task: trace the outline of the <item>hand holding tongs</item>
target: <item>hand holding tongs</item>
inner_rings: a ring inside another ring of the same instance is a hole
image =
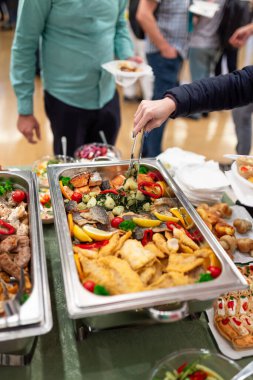
[[[131,176],[131,172],[133,168],[135,162],[134,155],[136,144],[138,133],[134,138],[131,151],[130,160],[129,166],[126,174],[126,178],[130,177]],[[139,163],[141,159],[142,155],[143,145],[144,143],[145,133],[143,130],[142,134],[140,148],[139,153],[137,159],[137,167],[139,167]],[[138,173],[138,170],[137,171]]]

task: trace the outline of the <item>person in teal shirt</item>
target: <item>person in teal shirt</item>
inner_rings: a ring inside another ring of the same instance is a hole
[[[33,104],[34,81],[36,62],[36,51],[40,41],[41,65],[41,72],[44,91],[45,109],[50,122],[54,138],[54,154],[61,154],[61,137],[66,135],[68,142],[68,155],[73,155],[76,148],[85,143],[99,141],[99,130],[103,130],[109,143],[114,145],[120,125],[120,114],[119,101],[114,79],[111,75],[101,68],[101,64],[116,59],[128,59],[133,56],[133,49],[126,25],[125,14],[126,0],[19,0],[17,24],[12,48],[11,61],[11,81],[17,97],[18,111],[19,115],[17,125],[18,129],[30,143],[36,143],[41,137],[39,124],[34,115]]]

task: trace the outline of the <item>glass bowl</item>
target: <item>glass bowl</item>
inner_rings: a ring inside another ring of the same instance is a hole
[[[185,363],[189,364],[193,362],[198,361],[199,364],[204,366],[218,374],[217,380],[226,380],[230,379],[239,372],[241,368],[238,364],[231,360],[217,353],[213,353],[206,349],[187,349],[175,352],[167,356],[157,363],[150,376],[148,380],[162,380],[179,379],[179,377],[171,377],[167,374],[173,371],[184,365]]]
[[[40,187],[49,187],[48,179],[47,174],[47,167],[49,164],[53,164],[70,163],[76,162],[76,161],[73,157],[67,156],[66,155],[66,159],[63,155],[46,155],[48,156],[44,156],[40,159],[34,162],[32,166],[32,171],[35,172],[38,178],[39,183]]]
[[[85,144],[81,146],[75,151],[74,156],[77,160],[82,162],[101,159],[110,160],[116,160],[121,158],[121,154],[119,150],[114,146],[109,144],[99,143],[95,143]]]

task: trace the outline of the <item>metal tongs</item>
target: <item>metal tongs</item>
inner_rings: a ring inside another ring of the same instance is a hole
[[[128,178],[131,176],[133,167],[134,167],[134,163],[135,165],[136,163],[135,168],[137,174],[139,170],[140,159],[141,161],[143,147],[145,135],[145,133],[143,130],[141,138],[140,147],[138,155],[137,160],[135,160],[134,155],[136,145],[138,134],[133,137],[133,142],[130,156],[130,160],[128,169],[126,174],[126,178]]]

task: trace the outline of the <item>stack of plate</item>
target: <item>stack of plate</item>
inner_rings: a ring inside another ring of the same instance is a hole
[[[195,205],[202,203],[212,203],[219,202],[221,199],[223,194],[226,190],[229,185],[227,178],[219,168],[218,163],[210,161],[199,164],[186,165],[178,169],[175,174],[175,179],[177,183],[181,189],[191,202]]]

